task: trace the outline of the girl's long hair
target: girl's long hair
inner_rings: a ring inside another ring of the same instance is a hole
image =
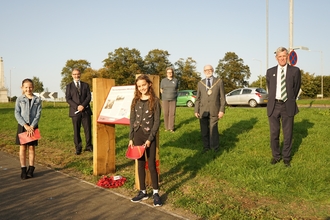
[[[149,111],[153,112],[156,98],[157,98],[154,91],[152,84],[152,82],[146,74],[142,74],[138,76],[135,81],[135,91],[134,96],[131,107],[131,111],[133,111],[136,104],[138,100],[140,100],[142,96],[142,94],[138,89],[137,85],[137,81],[141,80],[145,80],[150,86],[146,94],[150,96],[149,99]]]

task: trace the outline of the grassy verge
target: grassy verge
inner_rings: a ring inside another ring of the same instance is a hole
[[[322,108],[300,108],[300,112],[295,118],[292,168],[287,168],[282,164],[270,165],[269,129],[265,108],[228,108],[225,117],[219,124],[221,151],[216,154],[212,152],[201,155],[202,145],[198,121],[193,116],[193,109],[181,107],[177,109],[176,126],[176,133],[165,132],[162,124],[160,131],[160,165],[161,173],[160,177],[161,195],[165,204],[164,208],[192,218],[211,219],[324,219],[330,216],[330,163],[328,126],[330,121],[330,110]],[[92,153],[84,153],[79,156],[74,156],[74,151],[71,120],[68,116],[68,109],[66,104],[44,103],[41,120],[39,125],[43,137],[40,141],[37,150],[37,162],[91,182],[96,183],[99,178],[92,175],[93,163]],[[135,196],[134,183],[134,162],[125,158],[125,153],[128,140],[128,126],[117,125],[116,130],[116,174],[127,177],[128,181],[121,188],[110,189],[128,196]],[[6,126],[0,126],[0,149],[18,156],[18,146],[14,145],[17,124],[14,117],[12,104],[0,104],[1,124]]]
[[[330,105],[330,99],[326,98],[328,99],[302,99],[297,101],[297,104],[300,105],[307,106],[305,105],[310,106],[314,106],[319,105],[317,106],[324,105],[325,105],[329,107]]]

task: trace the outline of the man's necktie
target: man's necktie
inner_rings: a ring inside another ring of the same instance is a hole
[[[286,78],[284,72],[284,68],[282,68],[281,71],[281,99],[285,102],[287,99],[286,82]]]
[[[79,96],[81,93],[80,86],[80,82],[77,82],[76,85],[78,92]]]
[[[208,78],[207,81],[207,85],[208,89],[211,87],[210,78]]]

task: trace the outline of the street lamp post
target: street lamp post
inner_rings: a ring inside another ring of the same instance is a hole
[[[9,102],[11,102],[11,68],[10,71],[10,89]]]
[[[315,52],[320,52],[321,58],[321,97],[323,100],[323,51],[310,50],[308,51]]]
[[[260,88],[262,88],[262,61],[257,59],[253,58],[253,60],[261,62],[260,63]]]
[[[269,58],[269,36],[268,38],[269,32],[269,2],[270,1],[266,0],[266,63],[265,67],[267,71],[269,64],[268,66]]]
[[[11,73],[12,69],[16,68],[14,66],[11,70],[10,68],[10,83],[9,94],[10,92],[9,98],[9,102],[11,102],[11,95],[12,97],[11,90],[11,86],[12,88],[11,83]]]
[[[308,47],[302,46],[298,46],[300,47],[295,47],[291,49],[294,50],[298,49],[310,51]]]
[[[289,0],[289,51],[293,50],[293,0]]]

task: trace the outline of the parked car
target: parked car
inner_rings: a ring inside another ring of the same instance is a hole
[[[182,90],[178,91],[178,94],[176,106],[183,106],[192,107],[194,106],[197,93],[197,91],[195,90]]]
[[[226,99],[227,105],[235,106],[238,105],[248,105],[251,107],[255,107],[258,105],[267,105],[268,99],[268,94],[266,90],[262,88],[254,88],[250,87],[252,88],[244,88],[236,89],[226,94]]]

